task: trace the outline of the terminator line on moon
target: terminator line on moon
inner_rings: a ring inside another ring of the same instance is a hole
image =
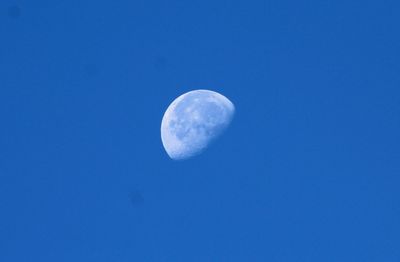
[[[163,117],[161,125],[161,137],[164,148],[171,159],[177,160],[181,160],[189,158],[199,154],[205,150],[211,142],[217,138],[228,127],[234,116],[235,108],[232,102],[224,96],[216,92],[208,90],[194,90],[181,95],[172,102],[167,109]]]

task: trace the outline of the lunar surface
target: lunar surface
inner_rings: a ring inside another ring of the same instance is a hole
[[[180,96],[173,101],[167,109],[163,117],[161,125],[161,137],[163,145],[168,155],[175,160],[181,160],[189,158],[199,154],[205,150],[229,125],[233,117],[235,109],[233,103],[224,96],[216,92],[207,90],[195,90],[186,93]]]

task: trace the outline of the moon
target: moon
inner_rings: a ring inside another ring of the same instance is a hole
[[[167,109],[162,119],[161,126],[161,137],[164,148],[171,159],[178,160],[188,159],[203,152],[213,141],[224,132],[233,119],[235,108],[232,102],[224,96],[216,92],[208,90],[195,90],[183,94],[174,100]]]

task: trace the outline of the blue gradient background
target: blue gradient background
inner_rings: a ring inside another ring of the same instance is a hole
[[[114,261],[317,261],[359,261],[400,262],[400,68],[399,1],[340,1],[326,0],[217,1],[71,0],[66,1],[42,0],[1,0],[0,8],[0,262],[23,261]],[[172,162],[162,148],[159,129],[164,110],[176,96],[193,89],[211,89],[226,95],[236,106],[236,116],[229,131],[203,155],[184,162]]]

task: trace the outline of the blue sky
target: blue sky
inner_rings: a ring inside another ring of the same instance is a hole
[[[399,1],[291,1],[187,1],[19,0],[2,0],[0,8],[0,261],[242,261],[363,261],[394,262],[400,260],[400,90]],[[225,94],[236,106],[236,115],[229,130],[203,154],[187,161],[176,162],[169,159],[162,146],[160,136],[161,118],[169,103],[179,95],[192,89],[210,89]]]

